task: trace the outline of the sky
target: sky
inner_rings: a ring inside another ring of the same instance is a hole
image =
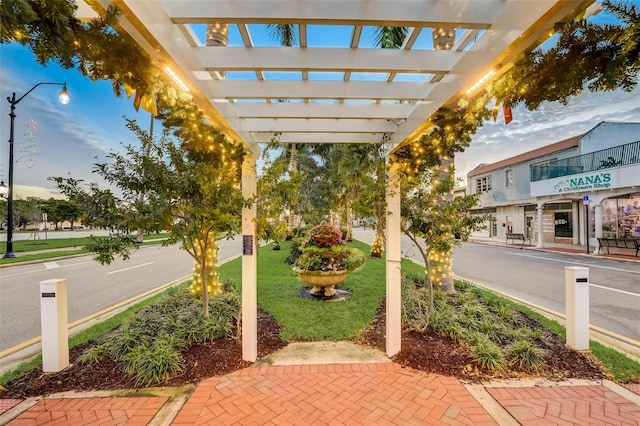
[[[66,82],[72,100],[68,105],[58,103],[57,95],[62,86],[47,85],[38,87],[16,106],[14,160],[14,198],[39,197],[45,199],[59,195],[53,182],[46,178],[53,176],[71,177],[89,182],[101,182],[98,176],[92,173],[94,163],[105,161],[108,153],[113,150],[123,151],[123,145],[138,143],[136,138],[125,126],[125,117],[136,120],[143,129],[149,129],[150,114],[142,109],[136,113],[130,98],[116,97],[108,81],[93,82],[73,69],[65,70],[54,64],[39,65],[29,49],[14,43],[0,45],[0,94],[3,100],[14,92],[19,98],[38,82]],[[473,137],[470,147],[456,156],[457,176],[464,180],[468,172],[482,163],[492,163],[552,143],[587,132],[602,121],[640,122],[640,86],[631,92],[584,93],[571,99],[568,105],[546,102],[539,110],[532,112],[521,106],[514,108],[512,122],[506,126],[501,113],[496,122],[488,121]],[[0,180],[8,183],[9,102],[0,102],[0,157]],[[608,19],[602,13],[592,19]],[[230,45],[234,36],[230,33]]]

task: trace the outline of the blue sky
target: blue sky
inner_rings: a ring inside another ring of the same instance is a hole
[[[0,44],[0,147],[0,180],[8,182],[9,103],[4,100],[15,91],[18,98],[38,82],[66,82],[72,98],[68,105],[62,105],[57,101],[58,86],[40,86],[17,104],[14,154],[16,159],[14,166],[15,197],[38,196],[45,199],[56,193],[55,186],[47,178],[51,176],[69,176],[91,182],[99,179],[91,171],[96,161],[104,161],[108,151],[122,149],[122,144],[137,144],[137,139],[126,129],[124,117],[136,119],[143,129],[149,128],[150,114],[142,109],[136,113],[130,98],[114,96],[110,81],[93,82],[73,70],[62,69],[53,63],[43,66],[36,62],[30,50],[15,44]],[[520,106],[514,109],[512,123],[505,125],[501,113],[496,122],[488,121],[474,137],[470,147],[456,157],[456,167],[461,178],[480,163],[490,163],[586,132],[602,121],[615,121],[640,122],[640,87],[631,92],[591,93],[586,92],[572,99],[568,105],[545,103],[538,111],[532,112]],[[264,37],[255,37],[257,31],[252,31],[256,45],[271,45],[275,42]],[[361,43],[362,47],[372,45],[372,34],[365,29]],[[229,45],[242,43],[231,27]],[[26,123],[31,120],[38,122],[34,131],[27,134]],[[600,13],[595,19],[608,19]],[[309,34],[310,45],[314,36]]]

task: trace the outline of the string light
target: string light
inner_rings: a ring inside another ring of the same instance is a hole
[[[168,66],[164,68],[166,69],[165,70],[170,77],[181,87],[183,91],[188,92],[189,90],[188,86],[184,83],[174,71]]]
[[[473,92],[480,87],[494,74],[495,74],[495,71],[491,70],[486,74],[469,89],[468,89],[466,93],[469,94]]]

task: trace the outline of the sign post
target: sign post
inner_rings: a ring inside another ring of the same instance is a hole
[[[585,208],[585,224],[586,250],[586,254],[590,254],[589,239],[589,198],[588,194],[583,196],[583,201]]]

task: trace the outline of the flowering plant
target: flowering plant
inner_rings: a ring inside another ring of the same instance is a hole
[[[307,246],[313,246],[321,248],[326,248],[338,245],[344,244],[344,240],[342,238],[342,233],[338,227],[334,225],[326,223],[322,223],[315,226],[308,231],[307,236],[307,240],[304,245]]]
[[[342,232],[336,227],[330,224],[323,223],[312,228],[308,233],[307,238],[300,247],[301,253],[294,262],[294,268],[307,271],[352,271],[363,265],[365,260],[365,256],[360,250],[346,246],[342,238]]]

